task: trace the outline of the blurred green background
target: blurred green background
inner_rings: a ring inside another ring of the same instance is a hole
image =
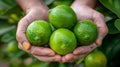
[[[33,55],[28,54],[23,51],[18,49],[18,42],[16,40],[16,34],[17,24],[18,22],[25,14],[22,10],[17,4],[14,0],[0,0],[0,67],[85,67],[84,60],[85,59],[78,59],[77,61],[68,63],[64,63],[52,62],[45,62],[39,61],[32,56]],[[119,60],[120,52],[120,18],[120,1],[118,0],[113,0],[115,1],[109,0],[100,0],[99,6],[95,9],[102,13],[105,17],[105,21],[109,30],[109,32],[108,34],[104,39],[102,44],[103,45],[98,48],[97,49],[103,52],[107,58],[108,61],[107,66],[108,67],[120,67],[120,58]],[[50,7],[48,8],[52,8],[58,5],[62,4],[67,5],[71,5],[71,4],[73,0],[44,0],[44,2]]]

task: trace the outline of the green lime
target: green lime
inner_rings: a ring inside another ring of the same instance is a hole
[[[51,36],[52,30],[50,24],[48,22],[41,20],[35,20],[37,21],[33,21],[28,27],[26,31],[26,35],[28,40],[29,40],[31,44],[39,46],[47,44],[49,40],[50,34]]]
[[[61,55],[64,55],[69,53],[73,51],[76,46],[76,39],[74,33],[67,29],[61,28],[59,29],[58,29],[52,33],[51,37],[50,38],[50,47],[57,53]]]
[[[75,12],[72,10],[73,9],[68,6],[62,5],[60,5],[50,10],[49,19],[51,24],[56,28],[66,28],[70,29],[76,24],[77,18]]]
[[[7,48],[6,48],[8,52],[13,52],[13,53],[18,51],[18,45],[17,41],[12,41],[8,43]]]
[[[88,45],[92,43],[97,39],[98,35],[98,30],[96,24],[94,23],[90,20],[85,20],[78,22],[74,28],[74,32],[79,42],[83,45]]]
[[[8,23],[13,24],[15,24],[19,21],[20,17],[19,18],[17,14],[10,14],[10,16],[8,20]]]
[[[85,59],[85,63],[86,67],[106,67],[107,61],[106,56],[100,51],[94,51],[88,55]]]

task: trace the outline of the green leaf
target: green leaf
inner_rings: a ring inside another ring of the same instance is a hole
[[[25,54],[25,52],[21,50],[17,51],[19,52],[13,53],[10,54],[11,60],[19,58],[23,55]]]
[[[99,0],[103,5],[114,13],[120,18],[120,0]]]
[[[114,19],[118,17],[112,12],[101,4],[100,5],[95,8],[95,9],[101,13],[106,17],[106,16],[111,18]]]
[[[16,38],[16,30],[15,29],[13,30],[9,32],[8,32],[1,37],[1,41],[5,43],[7,43],[11,41],[11,40],[15,40]]]
[[[4,21],[0,21],[0,36],[16,28],[16,26],[14,25],[10,25]]]
[[[33,61],[32,63],[26,66],[27,67],[49,67],[50,62],[46,62],[38,61]]]
[[[116,28],[120,31],[120,19],[116,19],[114,24]]]
[[[55,0],[42,0],[44,1],[46,5],[48,5],[52,4]]]
[[[7,26],[9,27],[1,28],[0,29],[0,36],[16,28],[16,26]]]
[[[15,1],[13,0],[0,0],[0,13],[2,14],[6,12],[8,10],[17,5]]]
[[[21,16],[23,11],[22,10],[18,5],[14,5],[16,6],[13,6],[4,12],[5,15],[12,14],[16,14],[20,16]]]
[[[105,7],[101,4],[100,5],[95,8],[95,9],[101,13],[105,16],[105,22],[107,22],[113,19],[119,18],[115,15],[117,14],[115,14]]]
[[[103,43],[101,47],[100,47],[103,52],[104,54],[105,52],[106,57],[107,55],[108,60],[112,60],[112,59],[116,57],[114,56],[117,56],[119,54],[120,50],[120,35],[119,34],[117,35],[111,35],[104,40],[103,39]]]
[[[15,0],[0,0],[10,6],[12,6],[16,5],[16,4]]]
[[[64,63],[59,63],[59,67],[66,67]]]
[[[78,60],[75,65],[78,65],[83,62],[85,58],[84,57],[79,59]]]
[[[2,1],[3,0],[0,0],[0,10],[5,10],[10,8],[10,6]]]
[[[38,67],[48,67],[50,63],[51,62],[41,62],[40,66]]]
[[[5,15],[0,15],[0,19],[6,20],[10,17],[9,16]]]
[[[58,67],[59,65],[59,63],[57,62],[51,62],[48,67]]]
[[[106,24],[108,28],[108,34],[115,34],[120,33],[120,31],[115,27],[114,22],[115,24],[115,19],[111,20],[107,22],[106,23]]]

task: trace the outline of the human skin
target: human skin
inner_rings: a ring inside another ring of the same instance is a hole
[[[32,46],[27,39],[25,34],[27,27],[32,21],[37,20],[44,20],[48,21],[48,10],[49,10],[47,6],[41,1],[43,0],[16,0],[18,4],[19,4],[26,14],[23,18],[19,21],[17,29],[16,38],[19,43],[18,47],[23,50],[26,51],[26,52],[31,54],[38,59],[42,61],[53,62],[61,62],[61,56],[60,56],[56,54],[55,53],[54,51],[47,47],[42,47]]]
[[[91,20],[97,25],[98,31],[99,32],[97,40],[93,43],[87,46],[81,46],[76,48],[73,52],[73,53],[68,54],[62,57],[62,62],[68,62],[76,60],[84,57],[89,53],[101,45],[103,38],[107,35],[108,31],[107,27],[104,20],[104,16],[100,13],[95,10],[94,9],[95,5],[96,7],[97,0],[76,0],[72,3],[71,7],[75,12],[77,16],[78,21],[82,20],[86,20],[87,19]]]
[[[77,48],[71,53],[64,56],[57,55],[54,51],[49,48],[45,47],[40,47],[32,46],[27,39],[25,33],[26,30],[28,25],[33,21],[36,20],[44,20],[48,21],[48,12],[49,8],[41,1],[43,0],[16,0],[21,7],[24,11],[26,14],[26,16],[25,16],[19,21],[17,30],[16,37],[19,43],[19,48],[31,54],[38,59],[42,61],[55,62],[70,62],[81,58],[84,57],[90,52],[96,48],[101,45],[102,41],[102,40],[106,35],[108,31],[107,27],[104,21],[104,16],[98,12],[93,9],[96,5],[96,0],[74,0],[74,1],[71,6],[71,7],[75,12],[77,16],[78,21],[82,20],[87,19],[93,20],[96,24],[98,28],[99,34],[97,40],[92,44],[88,46],[82,46]]]

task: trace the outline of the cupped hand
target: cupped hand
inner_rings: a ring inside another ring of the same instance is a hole
[[[18,47],[23,50],[31,54],[38,59],[42,61],[53,62],[60,62],[61,60],[61,56],[55,54],[55,52],[49,48],[45,47],[42,47],[32,46],[27,39],[25,34],[26,32],[27,27],[32,21],[37,20],[46,20],[47,22],[48,18],[48,8],[45,6],[41,8],[39,7],[33,7],[33,8],[26,11],[26,13],[27,13],[25,17],[24,17],[19,21],[17,30],[16,37],[19,43],[19,46]]]
[[[104,20],[104,16],[100,13],[90,7],[85,5],[81,5],[73,3],[71,7],[72,7],[72,8],[75,12],[77,16],[78,21],[87,19],[91,20],[97,25],[98,31],[99,32],[97,40],[93,43],[87,46],[81,46],[76,48],[73,52],[73,53],[68,54],[62,57],[62,62],[70,62],[84,57],[89,53],[95,49],[99,46],[101,45],[103,39],[106,35],[108,31],[107,27]]]

